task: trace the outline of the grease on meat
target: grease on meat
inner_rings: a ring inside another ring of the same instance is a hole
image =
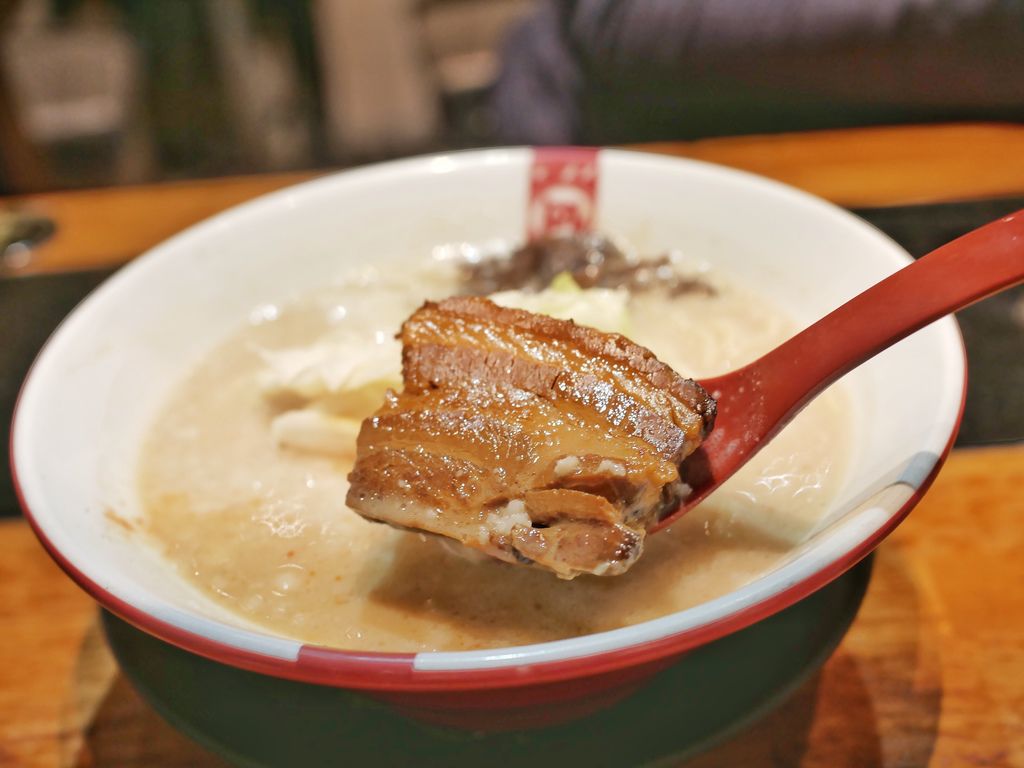
[[[347,504],[368,519],[447,537],[503,561],[544,567],[567,579],[581,574],[612,575],[626,571],[640,556],[647,528],[685,493],[678,465],[700,445],[714,423],[715,401],[695,382],[679,376],[647,350],[622,337],[520,310],[503,308],[481,297],[457,297],[421,306],[402,326],[404,391],[388,393],[384,405],[361,426]]]

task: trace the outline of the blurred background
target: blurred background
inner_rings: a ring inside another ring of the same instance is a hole
[[[433,150],[505,143],[615,143],[860,125],[961,120],[1024,121],[1024,3],[1013,0],[745,0],[555,0],[0,0],[0,194],[350,165]]]

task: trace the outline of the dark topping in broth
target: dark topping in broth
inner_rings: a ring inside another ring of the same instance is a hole
[[[467,289],[473,294],[486,294],[509,289],[542,290],[560,273],[569,273],[581,288],[625,288],[632,292],[643,292],[659,289],[674,297],[688,293],[714,295],[714,288],[702,280],[680,274],[667,255],[638,259],[627,256],[607,237],[597,234],[586,234],[569,237],[547,237],[525,244],[509,255],[487,259],[466,266],[464,272]]]

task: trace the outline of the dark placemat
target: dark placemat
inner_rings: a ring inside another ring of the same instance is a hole
[[[958,314],[968,350],[970,377],[967,406],[957,445],[969,445],[1024,440],[1024,287],[1018,287],[978,304]],[[16,393],[37,351],[59,322],[82,298],[112,272],[105,270],[0,280],[0,434],[7,436]],[[986,222],[1024,208],[1024,197],[979,201],[855,210],[861,216],[891,236],[916,257]],[[0,472],[0,517],[19,513],[7,469]],[[1,440],[0,456],[4,467],[8,467],[8,440]]]
[[[0,461],[0,517],[17,515],[19,510],[9,472],[9,436],[12,412],[21,383],[38,351],[63,318],[94,288],[112,273],[110,269],[28,277],[0,279],[0,439]]]
[[[967,401],[957,445],[973,445],[1024,440],[1024,286],[1018,286],[957,313],[967,349],[969,376]],[[854,210],[857,214],[891,236],[914,256],[918,257],[983,224],[1024,208],[1024,196],[970,202]]]

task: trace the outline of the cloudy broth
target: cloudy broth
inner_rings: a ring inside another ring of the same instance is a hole
[[[368,271],[282,307],[255,307],[248,321],[181,381],[151,428],[141,454],[139,476],[147,532],[184,577],[249,624],[312,644],[378,651],[465,650],[539,642],[617,628],[674,612],[728,593],[776,566],[822,516],[841,486],[851,425],[844,394],[835,387],[816,400],[745,468],[707,501],[668,529],[648,539],[642,559],[624,576],[563,581],[546,572],[490,561],[472,562],[427,537],[368,522],[344,506],[354,448],[326,453],[282,447],[271,435],[270,423],[280,405],[268,401],[259,383],[269,351],[300,346],[340,334],[365,340],[366,345],[389,343],[400,323],[428,296],[439,298],[458,291],[454,272],[439,270],[428,279],[397,282]],[[653,292],[629,298],[629,335],[684,375],[698,377],[722,373],[752,360],[792,334],[796,327],[788,315],[729,277],[712,272],[704,276],[715,288],[713,295],[697,292],[673,298]]]

